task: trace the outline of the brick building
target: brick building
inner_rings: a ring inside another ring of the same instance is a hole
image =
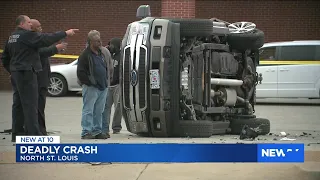
[[[256,23],[258,27],[265,32],[267,42],[275,41],[296,40],[307,40],[320,39],[320,3],[314,0],[300,1],[281,1],[271,0],[257,1],[239,0],[235,1],[227,0],[140,0],[133,1],[99,0],[93,0],[87,1],[77,0],[30,0],[0,1],[0,49],[2,49],[5,41],[14,27],[14,21],[17,16],[21,14],[25,14],[40,21],[45,32],[53,32],[57,30],[65,30],[71,28],[79,28],[80,32],[66,41],[70,44],[65,54],[78,55],[84,47],[87,33],[92,29],[100,30],[105,45],[111,37],[122,37],[125,32],[128,23],[136,20],[135,14],[138,6],[142,4],[150,4],[152,16],[158,16],[192,18],[209,18],[216,17],[229,22],[244,21],[248,21]],[[1,64],[0,71],[0,90],[10,90],[11,88],[8,76]],[[72,59],[61,59],[51,58],[52,63],[68,61],[72,61]]]

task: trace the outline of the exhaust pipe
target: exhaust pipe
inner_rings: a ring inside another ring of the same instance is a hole
[[[216,78],[211,78],[211,84],[218,85],[233,86],[240,86],[244,83],[243,82],[242,80],[226,79]]]

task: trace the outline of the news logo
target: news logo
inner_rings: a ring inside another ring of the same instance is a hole
[[[304,162],[304,144],[258,144],[258,154],[257,152],[258,158],[258,162]]]

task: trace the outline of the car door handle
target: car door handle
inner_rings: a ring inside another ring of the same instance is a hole
[[[289,71],[288,69],[280,69],[280,72]]]
[[[268,69],[268,70],[265,71],[267,72],[274,72],[276,71],[272,69]]]

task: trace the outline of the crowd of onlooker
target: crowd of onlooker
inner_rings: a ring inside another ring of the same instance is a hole
[[[31,19],[25,15],[21,15],[16,18],[16,28],[10,35],[5,44],[1,59],[4,67],[9,73],[13,91],[12,118],[12,141],[15,142],[16,136],[23,135],[29,135],[36,136],[47,135],[45,116],[46,97],[51,74],[49,57],[67,49],[68,44],[64,42],[58,43],[66,37],[74,35],[80,29],[70,29],[66,31],[60,31],[53,33],[43,33],[41,23],[35,19]],[[122,117],[119,98],[120,94],[119,89],[119,67],[121,38],[114,38],[110,40],[107,46],[103,46],[100,33],[96,30],[91,30],[88,34],[86,47],[80,55],[78,59],[77,72],[78,82],[82,87],[83,105],[81,123],[82,128],[81,139],[105,139],[110,138],[109,129],[111,110],[113,104],[115,108],[115,112],[113,118],[112,129],[114,134],[118,133],[122,130],[121,123]]]

